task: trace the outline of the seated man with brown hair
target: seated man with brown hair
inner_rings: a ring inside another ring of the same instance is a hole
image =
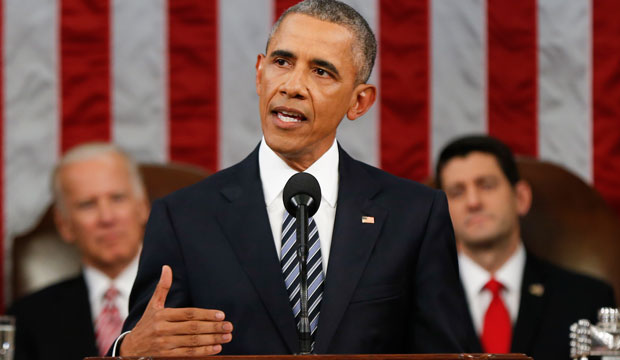
[[[64,155],[55,169],[52,180],[55,199],[54,209],[56,225],[64,241],[75,245],[80,253],[83,269],[80,275],[43,289],[16,302],[8,312],[16,316],[16,360],[55,359],[81,359],[87,356],[103,355],[120,331],[127,312],[129,295],[136,274],[145,223],[148,216],[148,201],[143,183],[135,163],[123,152],[113,145],[102,143],[91,143],[75,147]]]
[[[598,280],[562,269],[536,257],[525,249],[521,237],[519,218],[529,211],[532,198],[530,186],[520,177],[515,160],[509,148],[499,140],[486,136],[468,136],[454,141],[446,146],[441,153],[436,168],[437,185],[446,192],[457,244],[461,280],[464,286],[475,331],[481,341],[472,348],[478,348],[477,352],[500,353],[524,353],[538,360],[569,358],[569,325],[579,319],[585,318],[595,321],[598,308],[614,305],[613,291],[610,286]]]

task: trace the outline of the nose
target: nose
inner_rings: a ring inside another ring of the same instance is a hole
[[[285,75],[286,77],[279,89],[281,94],[289,98],[299,99],[302,100],[308,98],[308,90],[306,84],[306,75],[302,68],[296,67],[289,72]]]
[[[113,222],[114,218],[114,212],[112,204],[109,203],[111,202],[105,201],[101,201],[98,205],[98,210],[99,222],[104,225],[110,224]]]
[[[476,188],[471,188],[467,190],[466,191],[466,203],[469,210],[476,210],[480,209],[482,205],[481,198],[479,192]]]

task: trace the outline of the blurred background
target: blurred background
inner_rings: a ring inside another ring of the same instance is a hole
[[[142,163],[186,163],[214,172],[240,161],[260,142],[261,134],[254,83],[256,55],[263,52],[270,27],[282,11],[297,1],[273,0],[2,0],[0,21],[1,75],[1,148],[0,224],[3,235],[2,300],[10,299],[11,255],[13,239],[38,223],[51,202],[50,173],[59,156],[70,147],[86,141],[101,140],[115,142]],[[421,181],[429,178],[439,149],[452,138],[467,133],[489,133],[508,143],[516,153],[561,165],[598,190],[607,204],[620,214],[620,1],[609,0],[345,0],[367,18],[379,41],[379,52],[371,81],[379,87],[379,101],[361,120],[343,122],[339,131],[339,141],[352,156],[403,177]]]

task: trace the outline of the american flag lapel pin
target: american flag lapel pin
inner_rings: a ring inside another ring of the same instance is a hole
[[[361,221],[364,224],[374,224],[375,218],[371,216],[362,216]]]

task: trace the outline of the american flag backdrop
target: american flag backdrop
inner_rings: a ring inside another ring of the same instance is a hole
[[[11,239],[36,223],[50,202],[50,169],[65,150],[86,140],[114,141],[142,162],[187,162],[215,171],[239,161],[256,146],[261,136],[254,82],[256,55],[263,51],[271,24],[280,12],[297,1],[273,0],[0,0],[1,95],[0,148],[2,155],[0,198],[4,269],[0,277],[9,278]],[[559,163],[595,186],[615,209],[620,211],[620,0],[346,0],[367,19],[379,39],[379,54],[371,81],[379,86],[379,100],[366,116],[353,122],[344,119],[338,134],[340,142],[354,157],[401,176],[419,180],[428,177],[439,149],[454,136],[475,132],[490,133],[507,142],[516,152]]]

